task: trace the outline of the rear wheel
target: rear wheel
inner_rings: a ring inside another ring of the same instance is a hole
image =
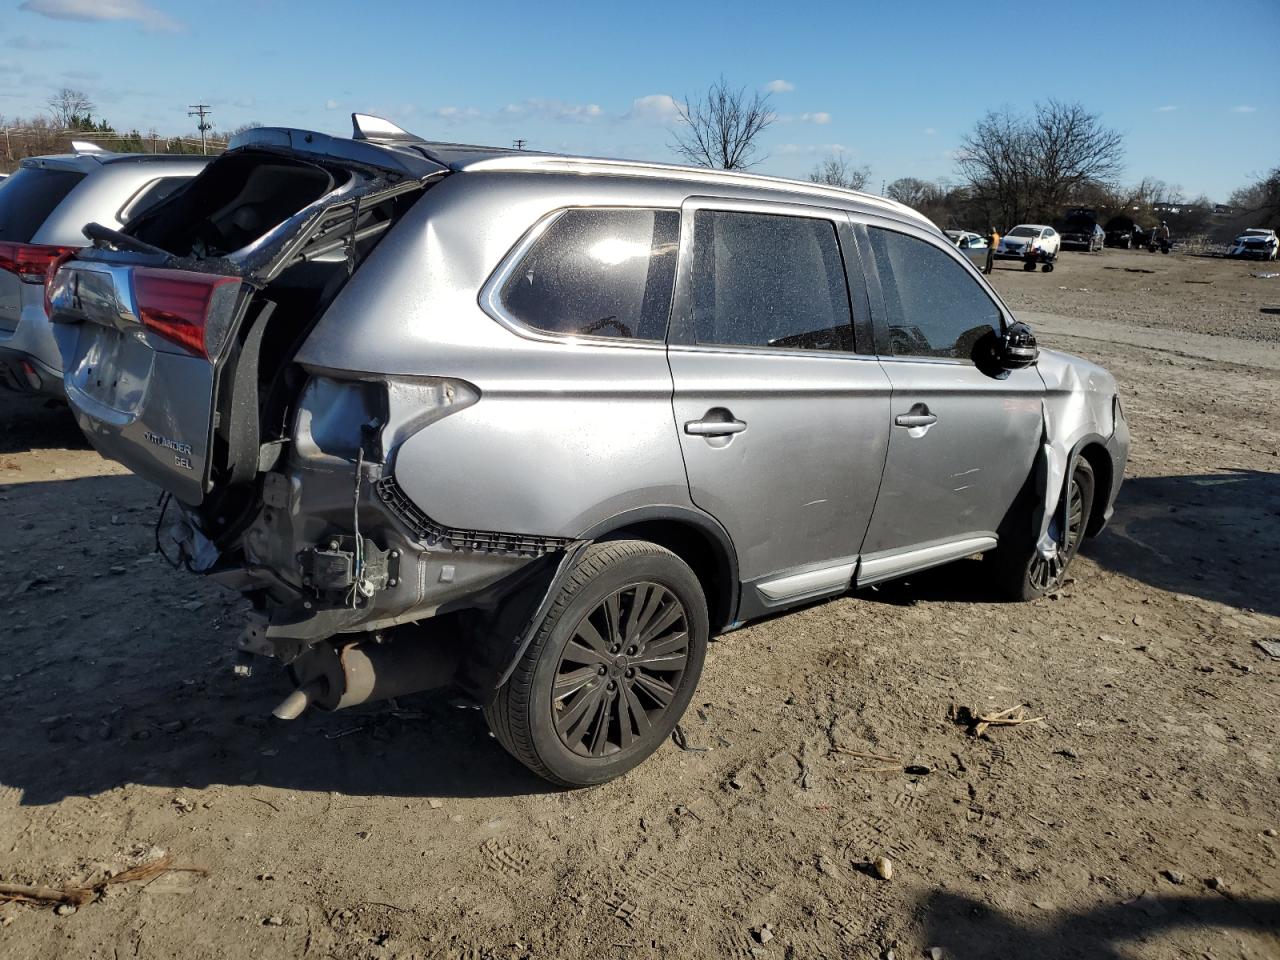
[[[485,714],[491,729],[504,748],[539,776],[562,786],[588,786],[618,777],[646,759],[670,735],[688,705],[700,674],[709,637],[708,611],[700,583],[688,566],[672,552],[647,541],[628,540],[593,544],[567,578],[527,650]]]
[[[1094,473],[1087,459],[1078,457],[1067,488],[1067,524],[1064,536],[1060,528],[1061,519],[1055,518],[1050,529],[1060,545],[1057,555],[1052,559],[1043,558],[1037,547],[1035,531],[1030,530],[1028,510],[1021,510],[1012,525],[1015,529],[1002,537],[998,546],[989,556],[996,565],[996,585],[1001,592],[1015,600],[1034,600],[1061,586],[1069,566],[1078,552],[1089,522],[1095,486]]]

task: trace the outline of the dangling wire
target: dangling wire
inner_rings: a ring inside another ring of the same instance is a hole
[[[356,465],[353,504],[353,524],[355,541],[354,554],[354,578],[351,594],[351,605],[354,610],[357,605],[363,576],[364,558],[363,543],[359,523],[359,503],[361,491],[363,470],[363,442],[358,449]]]

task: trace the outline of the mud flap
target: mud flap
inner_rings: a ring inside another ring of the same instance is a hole
[[[488,612],[473,619],[471,644],[457,675],[457,683],[470,697],[483,706],[491,704],[500,688],[509,678],[532,641],[553,603],[565,578],[576,564],[581,554],[592,541],[580,540],[570,543],[559,555],[549,554],[537,559],[512,576],[487,589]]]

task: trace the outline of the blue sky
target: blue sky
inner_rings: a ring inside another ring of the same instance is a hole
[[[221,130],[251,121],[348,133],[351,110],[379,113],[433,139],[506,144],[520,136],[533,148],[670,160],[671,99],[700,91],[722,74],[734,85],[772,91],[778,121],[765,135],[760,172],[803,177],[826,153],[839,152],[872,168],[874,189],[898,176],[955,177],[953,154],[962,136],[987,108],[1028,109],[1037,98],[1077,99],[1127,135],[1127,180],[1149,175],[1217,199],[1280,161],[1280,1],[1258,0],[1229,8],[1219,2],[1051,2],[1043,15],[1027,4],[954,2],[760,4],[475,2],[462,5],[401,2],[113,0],[28,0],[8,4],[0,23],[0,116],[34,115],[59,86],[83,88],[116,127],[188,132],[187,104],[209,102]]]

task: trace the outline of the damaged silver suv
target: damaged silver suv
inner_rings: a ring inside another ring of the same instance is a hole
[[[847,191],[753,175],[425,142],[379,119],[357,116],[352,140],[282,128],[249,130],[184,190],[120,231],[91,225],[92,245],[59,267],[47,287],[69,400],[94,446],[170,492],[164,539],[173,559],[247,595],[257,612],[239,646],[288,664],[297,687],[275,714],[294,718],[311,703],[333,709],[453,683],[481,704],[498,741],[533,771],[561,785],[601,783],[637,765],[670,734],[694,692],[710,637],[755,617],[983,552],[993,586],[1029,600],[1056,586],[1084,537],[1102,529],[1121,481],[1129,438],[1112,376],[1093,364],[1042,349],[941,231],[901,204]]]

